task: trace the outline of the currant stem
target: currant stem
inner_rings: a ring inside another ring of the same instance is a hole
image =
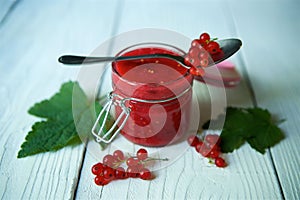
[[[118,167],[128,159],[126,159],[122,160],[118,159],[119,161],[114,163],[113,168],[117,168]]]
[[[208,161],[208,163],[211,164],[215,164],[214,160],[212,158],[208,158],[209,163]]]
[[[170,160],[167,158],[152,158],[150,157],[145,160],[144,161],[146,162],[155,160],[168,161]]]

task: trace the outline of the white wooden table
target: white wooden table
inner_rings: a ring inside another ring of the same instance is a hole
[[[157,0],[109,0],[54,0],[50,1],[32,0],[0,0],[0,167],[0,199],[188,199],[300,199],[300,90],[299,72],[300,66],[299,34],[300,30],[300,2],[296,0],[249,0],[245,1],[231,0],[196,0],[192,1],[178,0],[161,1]],[[90,168],[96,161],[87,153],[82,145],[65,148],[56,152],[41,154],[17,160],[17,152],[31,126],[37,119],[27,113],[28,108],[36,102],[48,98],[57,91],[63,82],[76,78],[77,70],[62,67],[57,61],[59,55],[66,53],[88,54],[101,43],[111,37],[124,32],[147,27],[173,30],[193,39],[204,31],[208,31],[211,35],[224,38],[235,37],[243,39],[243,46],[240,52],[231,59],[236,65],[242,77],[242,82],[238,87],[226,90],[228,104],[238,106],[252,106],[256,105],[269,109],[274,115],[287,120],[279,126],[285,133],[286,139],[263,155],[254,151],[247,145],[225,157],[229,164],[224,170],[206,165],[207,161],[190,149],[172,165],[157,172],[157,177],[151,181],[132,179],[114,182],[104,187],[99,187],[94,184]]]

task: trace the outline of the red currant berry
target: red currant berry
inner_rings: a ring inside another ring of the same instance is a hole
[[[209,43],[210,39],[210,35],[207,33],[202,33],[199,38],[200,40],[200,44],[203,46]]]
[[[144,160],[148,158],[148,153],[146,149],[141,148],[141,150],[140,148],[137,152],[137,158],[140,160]]]
[[[215,150],[221,152],[221,149],[219,145],[218,144],[214,144],[206,143],[206,144],[211,150]]]
[[[127,159],[126,163],[128,167],[133,166],[137,166],[139,164],[139,160],[135,158],[131,157]]]
[[[120,161],[124,160],[125,156],[124,158],[124,154],[121,150],[117,150],[115,151],[114,151],[113,155],[115,159],[119,160]]]
[[[139,177],[139,171],[137,167],[133,166],[129,166],[126,171],[127,176],[133,178],[135,178]]]
[[[200,53],[200,49],[196,47],[192,47],[190,48],[188,53],[190,57],[195,58],[193,57],[198,57],[199,53]]]
[[[194,59],[193,57],[192,65],[193,67],[197,67],[200,66],[200,61],[199,57],[195,57]]]
[[[208,59],[201,59],[200,62],[200,66],[203,67],[207,67],[209,63]]]
[[[150,180],[152,177],[152,175],[149,169],[145,168],[143,168],[139,173],[139,177],[144,180]]]
[[[192,47],[201,48],[201,44],[199,39],[194,39],[191,43],[191,45]]]
[[[203,148],[202,145],[203,147],[203,143],[200,139],[199,142],[196,144],[195,149],[198,153],[200,153],[202,148]]]
[[[205,141],[209,144],[214,144],[212,145],[218,144],[216,145],[220,144],[220,139],[219,135],[213,134],[209,134],[205,136]]]
[[[203,49],[209,53],[208,50],[208,45],[207,44],[203,46]]]
[[[209,157],[211,149],[205,145],[202,145],[202,147],[199,151],[200,154],[205,157]]]
[[[221,48],[220,51],[218,53],[211,55],[211,59],[214,61],[216,61],[221,59],[224,57],[224,53]]]
[[[135,167],[139,170],[138,171],[143,168],[144,168],[144,164],[143,164],[139,162]]]
[[[192,63],[193,59],[188,55],[187,54],[184,58],[184,63],[188,66],[192,66]]]
[[[187,141],[189,145],[194,147],[198,144],[199,140],[197,136],[193,135],[192,135],[188,137]]]
[[[204,59],[208,59],[209,57],[209,55],[207,51],[203,50],[204,51],[200,51],[199,56],[200,60]]]
[[[215,158],[219,157],[220,151],[219,151],[215,148],[214,148],[210,151],[209,156],[211,158]]]
[[[113,158],[115,157],[109,154],[107,155],[103,158],[103,164],[108,166],[113,167],[113,166],[115,163],[116,162],[117,162],[115,158]]]
[[[219,44],[217,42],[211,41],[207,46],[207,50],[211,55],[212,53],[212,55],[220,52],[221,50]]]
[[[110,167],[106,167],[103,171],[103,177],[106,179],[113,179],[115,175],[115,173],[114,169],[113,169]]]
[[[94,175],[101,175],[99,174],[103,173],[103,171],[104,167],[102,163],[98,163],[94,165],[93,165],[91,170]]]
[[[127,178],[127,176],[124,168],[122,167],[118,167],[115,171],[115,177],[118,179],[123,179]]]
[[[107,184],[111,181],[106,179],[102,176],[96,176],[94,179],[95,184],[101,186],[107,185]]]
[[[215,163],[217,167],[226,167],[227,164],[226,163],[224,159],[220,157],[218,157],[215,159]]]

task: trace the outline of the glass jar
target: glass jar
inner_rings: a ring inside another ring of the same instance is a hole
[[[134,143],[145,146],[165,146],[176,141],[188,130],[192,97],[192,88],[193,76],[189,73],[187,69],[175,61],[165,58],[152,58],[148,59],[118,61],[112,63],[112,82],[113,90],[110,94],[108,103],[105,105],[103,110],[109,111],[114,106],[114,112],[116,120],[115,123],[105,136],[98,138],[100,141],[109,142],[120,132],[125,138]],[[130,56],[147,54],[164,53],[183,56],[186,53],[175,47],[166,44],[156,43],[144,43],[134,45],[119,52],[116,56]],[[110,139],[106,140],[106,135],[109,135],[114,132]],[[105,114],[105,112],[101,112],[98,118]]]

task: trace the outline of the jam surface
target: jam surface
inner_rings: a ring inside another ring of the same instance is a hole
[[[167,82],[173,81],[177,79],[186,74],[188,70],[184,67],[177,63],[176,61],[165,58],[151,58],[149,59],[144,59],[124,61],[119,61],[113,64],[113,66],[118,74],[129,81],[133,82],[144,83],[156,83],[163,84]],[[171,51],[161,48],[142,48],[127,52],[122,56],[131,56],[147,54],[157,54],[155,53],[179,55]]]

